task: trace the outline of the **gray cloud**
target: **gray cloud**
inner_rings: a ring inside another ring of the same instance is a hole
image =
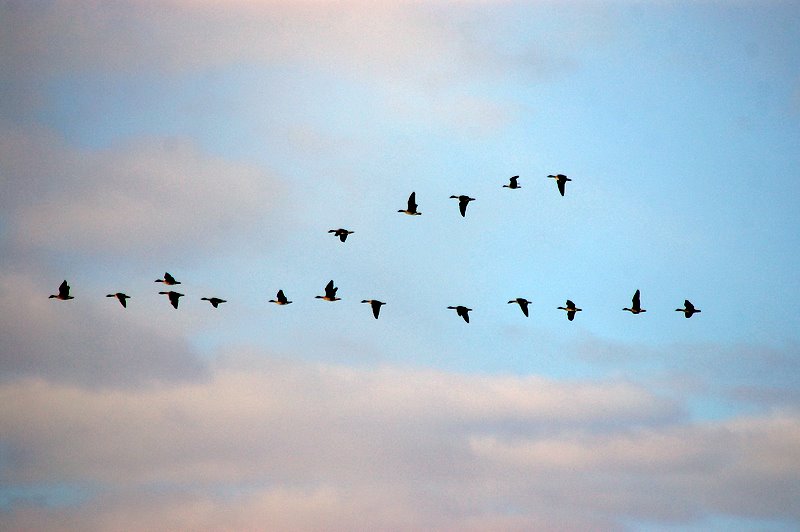
[[[99,300],[104,306],[85,301],[78,305],[71,301],[63,302],[46,298],[54,290],[39,286],[24,275],[5,274],[0,276],[0,356],[0,374],[5,382],[25,377],[91,388],[140,386],[165,381],[193,381],[205,377],[206,365],[192,351],[182,335],[162,331],[131,312],[122,315],[119,309],[108,304],[117,301]]]
[[[158,254],[166,261],[189,248],[196,255],[247,241],[256,230],[262,243],[279,233],[283,187],[281,180],[256,167],[231,162],[202,153],[190,142],[179,139],[148,140],[99,151],[70,148],[50,132],[38,130],[25,133],[18,130],[2,130],[0,134],[0,165],[8,178],[0,189],[10,232],[18,246],[35,246],[52,250],[112,253],[130,256]]]
[[[4,446],[26,452],[11,455],[5,479],[13,484],[58,481],[104,486],[101,495],[82,506],[60,510],[18,506],[2,518],[8,527],[46,527],[60,518],[67,528],[143,529],[169,522],[179,528],[258,528],[265,523],[278,523],[282,529],[346,528],[485,529],[581,529],[602,522],[610,530],[632,520],[684,523],[719,512],[736,516],[800,520],[790,500],[800,480],[800,418],[794,410],[717,422],[687,422],[674,414],[676,406],[634,385],[617,382],[554,381],[536,377],[476,376],[388,366],[362,369],[276,360],[257,352],[233,354],[217,365],[210,380],[118,391],[92,390],[39,381],[20,380],[0,385],[0,396],[13,397],[18,408],[0,412]]]

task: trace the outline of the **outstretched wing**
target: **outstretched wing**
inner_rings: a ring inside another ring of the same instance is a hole
[[[64,298],[69,296],[70,286],[68,285],[66,280],[65,280],[60,284],[59,289],[59,297]]]
[[[557,183],[558,189],[561,195],[564,196],[565,192],[565,186],[566,180],[559,176],[557,179]]]
[[[165,272],[164,276],[164,280],[169,284],[174,284],[176,279],[167,272]]]
[[[415,192],[412,192],[409,197],[408,201],[407,210],[410,212],[416,212],[416,210],[418,206],[415,201]]]
[[[459,207],[462,217],[465,217],[466,210],[469,200],[468,200],[464,197],[462,197],[459,201]]]
[[[280,303],[284,303],[285,304],[288,300],[285,295],[282,289],[280,289],[277,293],[277,299]]]
[[[640,291],[641,290],[637,289],[632,299],[632,307],[637,310],[640,309]]]
[[[695,309],[694,305],[688,300],[685,300],[685,309],[688,311],[693,312]]]

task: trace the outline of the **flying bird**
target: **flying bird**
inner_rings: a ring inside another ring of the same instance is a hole
[[[334,281],[332,280],[325,286],[325,296],[315,296],[315,298],[322,299],[326,301],[336,301],[342,299],[337,297],[336,298],[336,293],[339,287],[334,287]]]
[[[642,313],[647,311],[641,308],[640,299],[640,291],[641,290],[637,289],[634,294],[632,300],[632,304],[631,308],[623,308],[622,310],[631,312],[633,314],[637,314]]]
[[[476,199],[465,195],[455,196],[457,195],[451,195],[451,199],[459,199],[459,209],[462,217],[465,217],[466,210],[467,206],[470,201],[474,201]]]
[[[509,184],[503,185],[504,188],[517,189],[522,187],[518,185],[517,179],[518,181],[519,176],[514,176],[510,178],[510,180]]]
[[[49,298],[55,298],[61,300],[67,300],[75,298],[69,295],[70,290],[70,286],[68,285],[66,279],[60,284],[57,295],[50,295]]]
[[[214,308],[218,308],[219,303],[224,303],[228,301],[215,297],[208,298],[204,297],[200,299],[203,300],[209,301]]]
[[[353,234],[354,232],[355,231],[351,231],[341,228],[337,229],[332,229],[328,231],[328,233],[332,233],[342,241],[340,242],[345,242],[349,234]]]
[[[378,319],[381,306],[387,303],[376,300],[362,300],[361,303],[370,303],[374,317]]]
[[[681,309],[674,309],[677,311],[684,312],[685,318],[691,318],[693,314],[701,312],[701,309],[696,309],[692,303],[688,300],[685,300],[684,304],[685,308]]]
[[[420,215],[423,213],[418,212],[417,209],[418,206],[415,201],[415,192],[412,192],[408,199],[407,209],[403,210],[398,210],[398,212],[403,213],[409,215]]]
[[[167,272],[165,272],[164,277],[163,279],[158,279],[154,281],[157,282],[163,283],[166,285],[174,285],[181,284],[181,282],[175,280],[175,278]]]
[[[277,293],[276,297],[278,298],[275,300],[269,300],[269,302],[274,303],[280,305],[286,305],[292,303],[292,301],[289,301],[285,295],[282,289],[280,289]]]
[[[469,323],[469,317],[468,312],[473,310],[471,309],[460,305],[458,306],[448,306],[447,309],[452,309],[457,311],[457,315],[462,317],[465,322]]]
[[[109,294],[105,297],[115,297],[125,309],[127,305],[126,300],[131,297],[121,292],[118,292],[113,294]]]
[[[563,197],[565,193],[565,182],[573,180],[562,174],[558,174],[556,175],[549,175],[546,177],[556,179],[559,192]]]
[[[576,307],[574,303],[570,300],[566,300],[566,307],[562,307],[560,306],[556,308],[567,311],[567,317],[570,322],[574,319],[576,312],[583,310]]]
[[[507,302],[510,304],[514,303],[518,303],[524,315],[527,317],[529,316],[528,305],[533,303],[524,298],[517,298],[513,300]]]
[[[158,294],[168,295],[169,301],[176,310],[178,308],[179,298],[185,295],[174,291],[162,291]]]

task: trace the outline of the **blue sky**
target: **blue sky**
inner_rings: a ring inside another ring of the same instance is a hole
[[[721,4],[432,2],[377,3],[173,2],[162,4],[3,3],[0,72],[0,396],[1,509],[3,528],[139,529],[164,527],[254,529],[268,520],[277,528],[504,529],[795,529],[800,517],[787,495],[800,489],[799,343],[798,216],[800,145],[800,40],[797,7],[788,2]],[[153,282],[167,270],[183,282],[181,307],[174,312]],[[343,301],[331,304],[313,299],[334,278]],[[67,302],[46,300],[67,277],[77,299]],[[584,309],[571,323],[555,308],[569,298]],[[687,297],[704,311],[688,321],[674,311]],[[638,288],[646,315],[621,312]],[[532,299],[530,319],[505,302],[517,297]],[[126,311],[104,295],[119,289],[133,296]],[[398,214],[414,190],[422,217]],[[445,308],[450,304],[473,307],[470,325]],[[284,308],[266,304],[280,287],[294,303]],[[451,194],[476,197],[463,219]],[[559,195],[550,173],[570,175],[565,198]],[[378,321],[360,300],[387,301]],[[340,226],[356,231],[343,244],[326,232]],[[213,295],[230,301],[215,310],[198,298]],[[520,175],[520,190],[501,188],[511,175]]]

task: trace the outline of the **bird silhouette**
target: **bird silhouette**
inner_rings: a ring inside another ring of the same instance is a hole
[[[632,300],[632,304],[631,308],[623,308],[622,310],[631,312],[633,314],[637,314],[642,313],[647,311],[641,308],[640,299],[640,291],[641,290],[637,289],[634,294]]]
[[[122,306],[122,307],[126,308],[127,305],[126,300],[130,298],[130,296],[120,292],[118,292],[113,294],[109,294],[105,297],[114,297],[119,301]]]
[[[341,299],[341,298],[336,297],[336,292],[338,291],[338,287],[334,287],[334,281],[330,280],[328,284],[326,285],[325,290],[325,296],[315,296],[315,298],[322,299],[326,301],[337,301]]]
[[[576,307],[574,303],[570,300],[566,300],[566,307],[562,307],[560,306],[556,308],[567,311],[567,317],[569,321],[574,320],[575,315],[577,311],[582,311],[582,309]]]
[[[527,317],[529,316],[528,305],[533,303],[524,298],[517,298],[513,300],[507,302],[510,304],[514,303],[518,303],[524,315]]]
[[[451,195],[450,198],[459,200],[459,209],[462,217],[465,217],[466,210],[467,206],[470,201],[474,201],[476,199],[465,195],[455,196],[457,195]]]
[[[556,175],[548,175],[547,178],[555,178],[558,186],[558,190],[563,197],[565,193],[565,186],[566,182],[573,180],[562,174],[558,174]]]
[[[692,303],[688,300],[685,300],[684,304],[685,308],[681,309],[674,309],[684,313],[685,318],[691,318],[693,314],[701,312],[701,309],[696,309]]]
[[[54,298],[60,300],[65,300],[74,299],[74,297],[69,295],[70,290],[70,286],[68,285],[66,279],[59,285],[58,294],[50,295],[49,298]]]
[[[209,301],[214,308],[218,308],[219,304],[227,302],[227,301],[216,297],[206,298],[208,297],[204,297],[200,299],[203,300]]]
[[[458,306],[448,306],[447,309],[452,309],[457,311],[457,315],[462,317],[465,322],[469,323],[469,317],[468,312],[472,311],[472,309],[460,305]]]
[[[361,303],[370,303],[374,317],[378,319],[380,311],[381,305],[385,305],[387,303],[376,300],[362,300]]]
[[[170,286],[180,284],[182,283],[174,279],[174,277],[167,272],[165,272],[164,277],[163,279],[159,279],[155,280],[155,282],[159,282]]]
[[[349,234],[353,234],[354,232],[355,231],[351,231],[341,228],[337,229],[332,229],[328,231],[328,233],[332,233],[342,241],[340,242],[345,242]]]
[[[398,210],[398,212],[403,213],[409,215],[421,215],[422,213],[417,211],[418,206],[415,201],[415,192],[412,192],[408,199],[407,209],[403,210]]]
[[[158,294],[168,295],[169,300],[172,306],[176,309],[178,308],[179,298],[185,295],[174,291],[162,291]]]
[[[280,305],[285,305],[290,304],[293,302],[288,300],[284,293],[282,289],[280,289],[277,293],[276,298],[278,299],[274,300],[269,300],[269,302],[274,303]]]
[[[520,186],[519,186],[517,181],[518,181],[519,176],[514,176],[510,178],[510,180],[509,184],[507,184],[503,185],[504,188],[517,189],[522,187]]]

